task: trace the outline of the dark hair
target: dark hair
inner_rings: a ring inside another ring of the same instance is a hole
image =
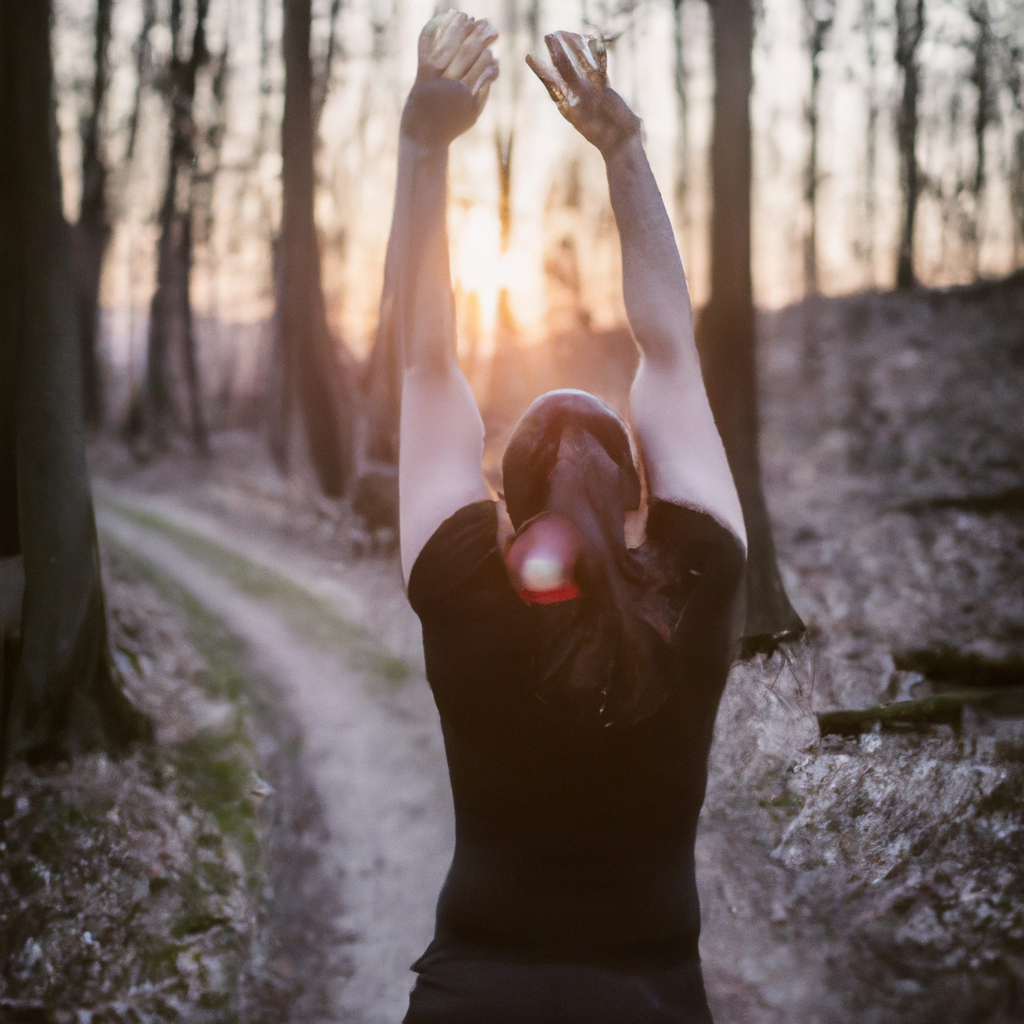
[[[619,468],[623,511],[638,509],[641,498],[641,486],[628,431],[623,421],[611,406],[589,393],[573,389],[560,389],[548,392],[536,399],[524,413],[509,439],[502,461],[504,496],[512,523],[517,529],[528,519],[544,509],[548,490],[548,477],[557,457],[563,431],[570,424],[580,427],[594,438]]]
[[[640,506],[641,486],[627,427],[610,406],[584,391],[563,390],[546,393],[531,405],[513,432],[503,458],[503,484],[510,517],[516,529],[548,507],[554,467],[572,474],[571,506],[557,509],[571,517],[581,533],[582,551],[574,572],[582,594],[573,600],[538,607],[535,611],[542,635],[537,698],[580,722],[604,726],[632,724],[654,713],[667,697],[665,662],[668,656],[669,633],[656,576],[624,543],[623,512]],[[571,465],[559,462],[560,449]],[[563,434],[570,442],[562,449]]]

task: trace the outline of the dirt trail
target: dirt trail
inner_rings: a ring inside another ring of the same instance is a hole
[[[339,617],[339,638],[334,644],[302,635],[274,603],[247,595],[237,582],[211,569],[206,560],[184,549],[181,540],[124,515],[124,506],[158,512],[167,521],[220,541],[228,539],[217,523],[166,500],[155,502],[120,495],[122,513],[99,501],[99,524],[103,534],[158,566],[188,589],[251,647],[257,667],[276,682],[304,730],[308,768],[321,797],[331,841],[326,852],[328,868],[339,880],[343,917],[337,923],[350,973],[332,985],[335,1019],[358,1024],[383,1024],[401,1020],[414,977],[408,968],[432,934],[434,903],[450,858],[453,841],[453,821],[439,725],[421,670],[415,666],[403,681],[374,672],[366,653],[375,644],[388,653],[379,635],[357,636]],[[297,556],[289,572],[322,597],[328,609],[352,611],[351,596],[327,571],[317,580]],[[392,615],[376,621],[391,638],[408,635],[416,621],[398,620]],[[235,536],[229,547],[252,559],[256,539]],[[282,558],[266,547],[253,560],[280,571]]]

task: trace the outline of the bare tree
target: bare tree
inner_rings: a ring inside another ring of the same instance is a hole
[[[342,5],[340,0],[332,0],[329,16],[327,45],[320,66],[314,69],[312,92],[314,145],[318,144],[318,131],[323,111],[329,91],[335,56],[339,51],[343,57],[344,52],[337,38],[337,26]]]
[[[293,402],[298,400],[310,455],[322,491],[331,498],[343,495],[352,470],[354,418],[347,366],[338,359],[329,330],[321,281],[320,254],[314,220],[314,120],[312,67],[310,55],[311,0],[284,0],[284,55],[286,74],[285,100],[282,127],[282,221],[275,261],[277,296],[275,344],[279,374],[277,393],[271,397],[278,407],[270,443],[280,470],[288,472]]]
[[[133,48],[133,53],[135,60],[135,71],[136,87],[133,106],[128,123],[128,138],[126,150],[126,159],[131,161],[134,155],[142,98],[145,86],[149,84],[153,69],[152,48],[150,38],[150,34],[156,23],[156,11],[155,0],[142,0],[142,23],[139,34]]]
[[[981,240],[984,228],[983,219],[983,210],[986,179],[986,154],[985,137],[988,127],[997,114],[996,91],[990,74],[993,43],[992,23],[987,0],[971,0],[968,6],[968,14],[975,28],[975,35],[971,42],[972,62],[970,81],[977,91],[973,129],[974,133],[975,163],[971,189],[973,212],[970,222],[970,237],[973,265],[973,277],[978,278],[980,271]]]
[[[684,248],[688,257],[691,232],[691,225],[689,205],[690,173],[688,83],[688,70],[686,62],[684,24],[684,0],[672,0],[673,10],[673,31],[674,55],[673,78],[676,100],[677,128],[676,132],[674,185],[673,192],[675,217],[682,233]]]
[[[70,231],[62,216],[49,42],[50,5],[46,3],[0,4],[0,214],[0,558],[21,555],[24,573],[24,591],[17,631],[0,642],[0,773],[12,757],[47,759],[96,748],[114,751],[149,733],[149,725],[118,689],[108,644],[94,520],[85,453],[82,363],[74,294]]]
[[[1019,267],[1024,250],[1024,39],[1016,40],[1006,39],[1003,47],[1006,69],[1006,82],[1016,116],[1017,123],[1011,139],[1011,146],[1009,188],[1011,210],[1014,218],[1014,250],[1015,262]]]
[[[909,289],[915,285],[914,258],[914,236],[916,212],[920,189],[919,169],[916,153],[918,126],[918,103],[920,83],[919,46],[924,34],[925,22],[924,0],[895,0],[896,35],[894,57],[902,75],[902,89],[897,115],[897,140],[900,160],[901,212],[901,225],[897,256],[896,285],[898,289]]]
[[[170,15],[171,54],[164,82],[170,107],[168,162],[163,199],[159,213],[160,237],[158,244],[156,289],[151,299],[143,417],[150,441],[158,448],[165,447],[170,433],[187,433],[197,451],[204,454],[208,449],[191,304],[191,274],[193,253],[194,167],[196,156],[196,128],[194,109],[197,75],[210,61],[205,26],[210,0],[196,0],[194,31],[188,56],[182,56],[182,0],[171,0]]]
[[[878,53],[876,45],[877,15],[875,0],[862,0],[861,25],[865,41],[865,54],[867,66],[866,106],[865,171],[864,194],[864,235],[860,245],[867,271],[867,284],[873,287],[875,283],[875,249],[874,240],[877,198],[876,188],[878,123],[880,112],[878,77]]]
[[[743,655],[774,651],[780,643],[794,640],[804,633],[804,625],[790,603],[779,573],[770,520],[762,488],[759,458],[754,315],[751,269],[751,129],[749,101],[752,84],[753,13],[751,0],[711,0],[715,77],[714,120],[711,150],[711,295],[698,323],[697,340],[708,397],[736,480],[748,532],[749,550],[745,590],[746,602]]]
[[[104,406],[100,362],[97,347],[100,278],[111,231],[106,200],[107,169],[102,151],[101,135],[102,113],[110,76],[108,49],[111,32],[112,0],[97,0],[94,35],[94,71],[90,95],[90,106],[80,125],[82,148],[82,189],[79,216],[73,233],[76,277],[79,332],[82,348],[82,367],[86,423],[98,427],[102,423]]]
[[[819,292],[818,263],[818,191],[820,176],[818,163],[821,71],[821,57],[831,32],[835,16],[836,0],[802,0],[805,43],[810,59],[810,89],[805,111],[809,142],[804,179],[804,196],[808,218],[804,241],[804,277],[806,294],[814,296]]]

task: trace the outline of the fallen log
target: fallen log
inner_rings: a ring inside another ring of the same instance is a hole
[[[962,690],[937,694],[924,698],[877,705],[862,709],[847,709],[816,713],[821,736],[832,735],[854,735],[873,730],[876,725],[884,729],[914,729],[939,724],[947,724],[957,728],[961,726],[962,712],[965,705],[983,705],[998,714],[1017,715],[1024,714],[1024,686],[1011,688]]]
[[[949,645],[938,644],[930,647],[897,649],[893,651],[894,666],[899,670],[916,672],[955,693],[963,689],[1001,689],[1024,686],[1024,658],[1019,654],[1011,654],[999,659],[985,657],[973,652],[963,652]]]

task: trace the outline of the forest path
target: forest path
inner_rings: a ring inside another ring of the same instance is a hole
[[[408,968],[432,935],[434,904],[450,858],[453,839],[452,812],[439,722],[424,675],[418,622],[407,603],[395,559],[330,560],[288,537],[245,525],[245,518],[211,512],[185,494],[143,492],[98,483],[97,504],[101,533],[174,577],[251,647],[257,667],[274,681],[304,731],[307,765],[321,800],[330,837],[326,853],[329,870],[338,877],[343,915],[339,929],[350,974],[333,984],[335,1019],[361,1024],[396,1024],[403,1016],[413,978]],[[773,927],[788,881],[753,833],[750,807],[730,806],[728,813],[704,814],[696,851],[703,924],[701,945],[708,991],[717,1024],[775,1024],[834,1020],[822,1001],[826,949],[813,942],[788,942]]]
[[[213,517],[199,513],[168,497],[135,494],[97,487],[98,522],[103,536],[150,562],[186,588],[250,647],[256,668],[273,680],[303,730],[306,764],[321,801],[330,840],[325,855],[327,873],[338,878],[343,916],[337,923],[348,972],[331,985],[334,1019],[355,1024],[394,1024],[403,1017],[414,978],[408,967],[431,939],[435,900],[449,862],[454,839],[452,811],[439,723],[422,672],[421,657],[408,649],[408,637],[419,630],[411,610],[387,599],[386,589],[366,584],[357,594],[328,563],[318,570],[298,553],[287,554],[258,538],[233,532]]]

